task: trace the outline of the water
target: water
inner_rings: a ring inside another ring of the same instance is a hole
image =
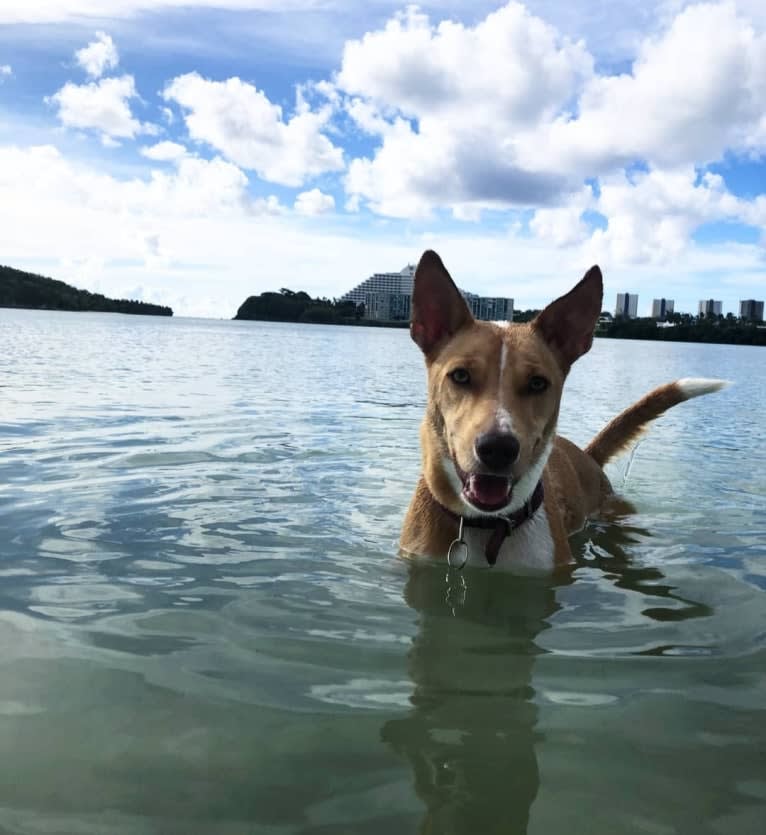
[[[518,579],[483,570],[452,577],[443,566],[413,566],[395,558],[398,528],[418,472],[417,428],[424,402],[424,370],[406,331],[0,310],[0,831],[26,834],[133,833],[536,833],[761,833],[766,819],[766,456],[763,445],[766,404],[766,350],[758,348],[597,340],[592,353],[573,368],[562,410],[561,432],[582,444],[611,416],[655,385],[680,376],[721,376],[737,382],[727,391],[679,406],[654,425],[635,453],[608,470],[639,510],[621,525],[594,525],[573,540],[579,564],[572,574],[552,580]]]

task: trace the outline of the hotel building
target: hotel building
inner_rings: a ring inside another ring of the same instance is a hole
[[[364,304],[365,310],[364,318],[384,321],[399,320],[405,321],[410,318],[415,266],[408,265],[399,272],[391,273],[376,273],[342,296],[342,300],[349,300],[357,304]],[[460,290],[475,318],[490,321],[512,321],[514,304],[513,299],[501,297],[484,297]]]

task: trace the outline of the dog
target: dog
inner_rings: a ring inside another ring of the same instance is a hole
[[[621,506],[603,469],[604,464],[631,444],[651,421],[680,402],[721,389],[726,381],[685,378],[656,388],[609,423],[583,450],[556,433],[562,389],[572,364],[589,350],[602,307],[603,285],[600,268],[594,265],[570,292],[551,303],[531,323],[503,325],[475,320],[438,255],[429,249],[421,257],[414,277],[410,334],[425,356],[428,380],[428,401],[421,428],[422,472],[404,520],[400,541],[402,554],[445,558],[456,567],[494,565],[518,573],[549,573],[574,563],[568,536],[583,528],[589,518]]]

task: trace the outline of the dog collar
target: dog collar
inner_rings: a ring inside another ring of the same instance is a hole
[[[456,567],[462,568],[467,559],[467,546],[462,537],[463,527],[469,527],[494,530],[485,547],[485,556],[489,565],[495,565],[501,547],[504,541],[511,533],[531,518],[543,503],[544,493],[542,480],[540,480],[531,495],[519,509],[512,514],[492,517],[465,517],[450,510],[434,499],[443,512],[451,518],[459,523],[459,529],[458,536],[450,546],[448,554],[448,562],[453,565],[452,555],[458,551],[463,551],[466,557],[461,561],[455,560]]]

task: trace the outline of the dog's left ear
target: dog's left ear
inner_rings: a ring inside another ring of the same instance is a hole
[[[583,278],[570,292],[551,303],[533,320],[532,326],[558,354],[561,359],[563,368],[566,373],[574,362],[591,348],[595,327],[602,308],[603,292],[602,274],[599,266],[592,266]]]
[[[473,321],[473,317],[465,301],[436,252],[429,250],[422,255],[415,272],[412,302],[412,310],[410,330],[412,338],[419,346],[426,356],[431,355],[442,342],[453,335],[465,325]]]

